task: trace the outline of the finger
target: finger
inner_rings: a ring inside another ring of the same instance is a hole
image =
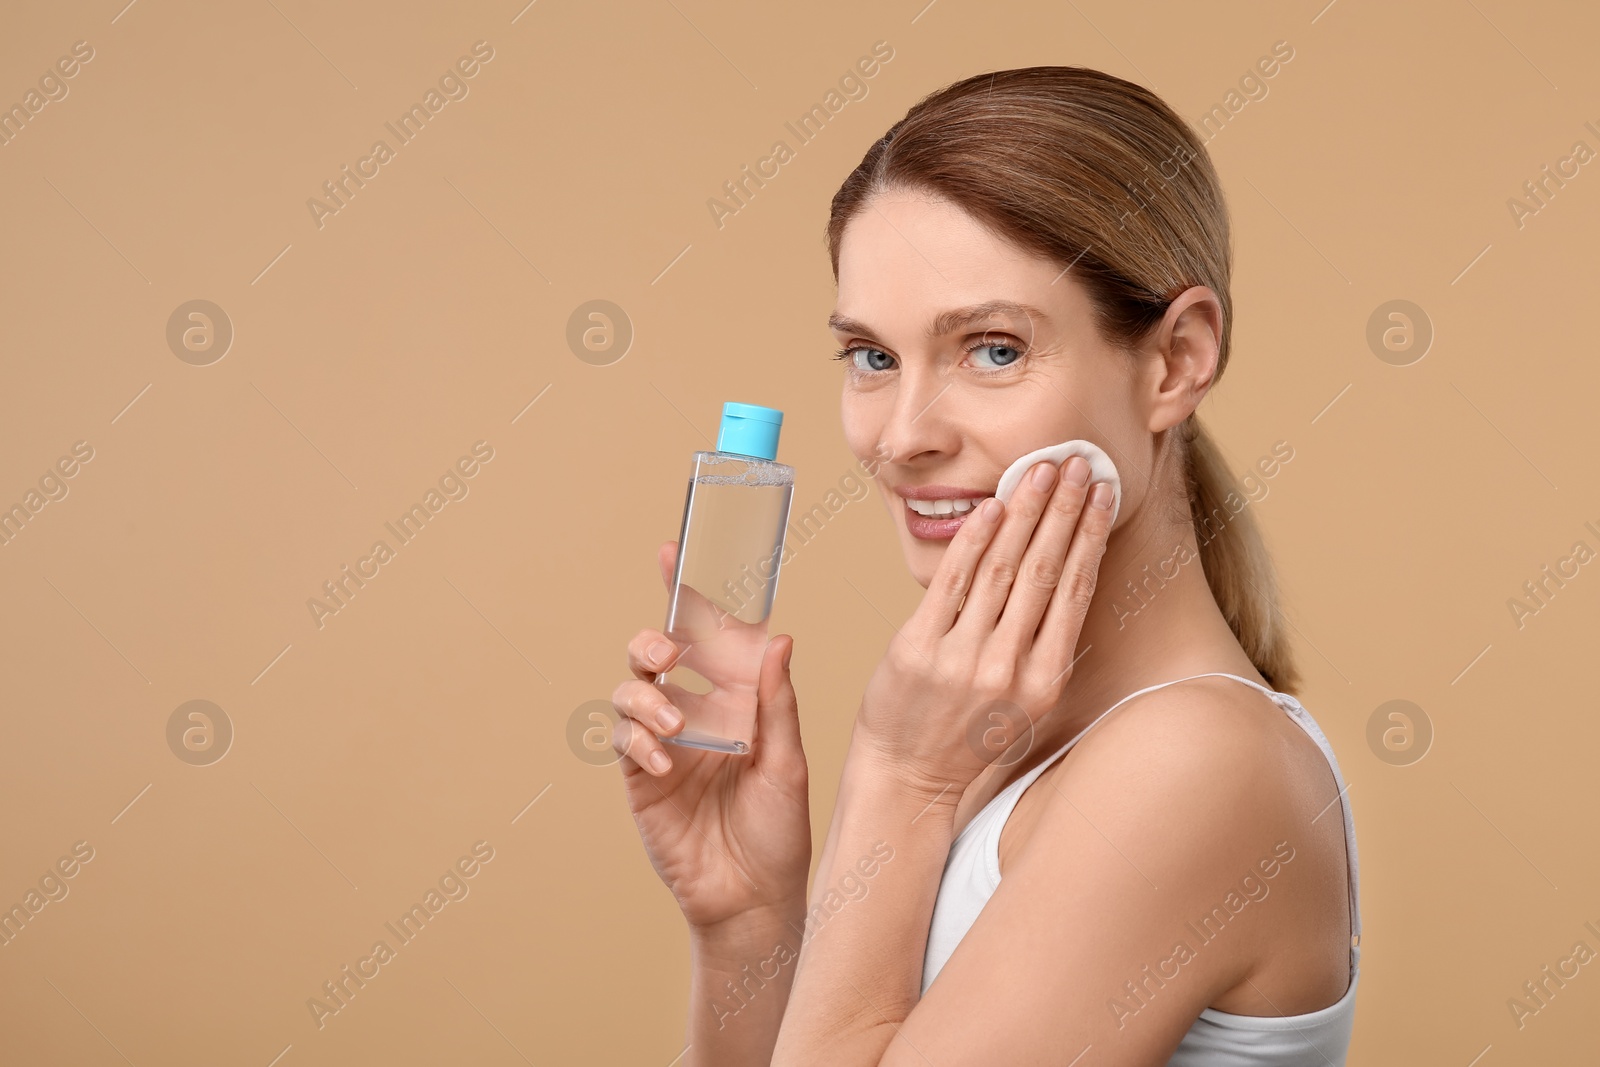
[[[619,684],[612,696],[613,706],[621,716],[635,720],[662,736],[671,736],[683,728],[684,717],[661,690],[648,681],[637,679],[630,679]]]
[[[628,644],[628,667],[637,678],[653,682],[676,662],[682,650],[670,637],[661,631],[647,628],[640,631]]]
[[[635,734],[648,733],[624,717],[618,723],[612,734],[611,746],[618,755],[617,764],[626,777],[636,774],[642,774],[654,778],[661,776],[646,765],[651,753],[642,746],[634,747],[633,740]]]
[[[1096,587],[1100,563],[1106,548],[1111,522],[1112,489],[1108,483],[1097,483],[1090,490],[1087,506],[1083,510],[1066,557],[1062,579],[1051,597],[1028,657],[1029,669],[1039,673],[1029,683],[1037,687],[1050,688],[1064,683],[1075,661],[1079,636]]]
[[[979,560],[1005,515],[1005,505],[991,496],[979,504],[962,524],[941,559],[918,607],[904,628],[907,637],[940,638],[950,630],[956,619],[963,600],[973,583]]]
[[[663,582],[667,589],[671,590],[679,544],[675,541],[667,541],[662,544],[658,550],[658,566],[661,572]]]
[[[665,747],[649,730],[624,715],[613,732],[612,747],[621,756],[654,777],[660,777],[672,771],[672,761],[665,751]]]
[[[769,643],[761,663],[757,689],[757,712],[753,748],[756,761],[788,760],[797,755],[803,760],[798,714],[797,698],[792,683],[789,665],[795,640],[789,635],[779,635]]]
[[[1005,642],[1002,647],[1014,648],[1020,655],[1032,645],[1044,611],[1064,574],[1066,556],[1089,493],[1090,464],[1081,457],[1073,455],[1062,467],[1060,477],[1048,500],[1020,562],[1016,577],[994,632]]]
[[[1006,513],[986,550],[978,562],[971,589],[955,626],[986,636],[992,630],[1011,591],[1021,558],[1054,487],[1058,464],[1042,460],[1029,471],[1006,506]]]

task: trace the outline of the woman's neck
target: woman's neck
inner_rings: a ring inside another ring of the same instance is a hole
[[[1103,557],[1096,588],[1078,641],[1077,662],[1058,709],[1063,719],[1088,721],[1128,694],[1150,685],[1209,671],[1227,671],[1255,681],[1261,679],[1220,610],[1206,578],[1192,523],[1133,524],[1113,540]]]

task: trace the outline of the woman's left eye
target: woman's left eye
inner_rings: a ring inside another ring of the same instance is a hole
[[[993,350],[1000,353],[998,367],[1010,366],[1021,357],[1022,353],[1019,347],[1002,342],[981,344],[968,349],[969,352],[976,353],[988,350]]]

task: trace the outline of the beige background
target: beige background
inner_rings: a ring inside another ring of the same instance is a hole
[[[723,399],[772,404],[788,412],[779,458],[799,469],[796,509],[815,504],[852,469],[836,417],[839,373],[823,323],[834,295],[821,239],[829,197],[872,140],[923,94],[979,70],[1052,63],[1091,65],[1149,85],[1195,123],[1282,39],[1295,55],[1209,144],[1233,209],[1237,257],[1235,362],[1205,412],[1240,469],[1285,440],[1296,452],[1256,506],[1280,565],[1312,709],[1340,753],[1360,833],[1366,935],[1353,1064],[1571,1064],[1595,1055],[1600,967],[1587,967],[1519,1031],[1505,1002],[1600,923],[1594,664],[1600,565],[1588,565],[1519,630],[1506,602],[1600,526],[1592,306],[1600,179],[1589,164],[1519,229],[1506,202],[1581,141],[1600,151],[1595,13],[1579,3],[1268,4],[818,3],[767,11],[715,0],[364,5],[103,1],[8,7],[0,40],[0,104],[17,101],[80,39],[95,55],[1,152],[0,506],[18,503],[78,440],[95,455],[0,553],[4,730],[0,753],[0,902],[10,908],[79,840],[95,855],[0,953],[0,1060],[21,1064],[670,1063],[682,1050],[686,940],[637,842],[613,768],[586,765],[567,745],[568,719],[624,676],[624,641],[664,610],[653,551],[676,532],[689,453],[709,446]],[[786,569],[773,632],[792,632],[820,842],[855,702],[889,634],[918,599],[878,502],[850,503]],[[495,850],[469,887],[319,1031],[306,1005],[479,840]],[[495,57],[320,230],[305,205],[480,39]],[[306,604],[480,440],[495,458],[337,614],[315,623]],[[880,39],[895,56],[739,214],[715,226],[706,201],[758,159]],[[1437,331],[1426,357],[1406,367],[1380,361],[1365,341],[1369,316],[1392,299],[1414,301]],[[1365,733],[1374,708],[1402,697],[1422,707],[1436,734],[1426,758],[1403,767],[1379,760]],[[167,347],[168,317],[195,298],[216,302],[236,330],[224,359],[195,367]],[[235,730],[224,759],[195,767],[168,748],[167,720],[190,699],[215,701]],[[568,317],[590,299],[615,301],[635,330],[624,358],[596,367],[567,347]]]

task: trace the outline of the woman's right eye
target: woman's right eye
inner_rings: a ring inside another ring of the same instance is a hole
[[[889,368],[885,365],[880,365],[873,357],[877,357],[882,361],[892,361],[893,357],[877,349],[867,346],[856,346],[849,348],[845,348],[836,353],[834,358],[847,361],[850,369],[858,372],[875,371],[881,371]],[[857,353],[868,353],[866,366],[856,357]]]

